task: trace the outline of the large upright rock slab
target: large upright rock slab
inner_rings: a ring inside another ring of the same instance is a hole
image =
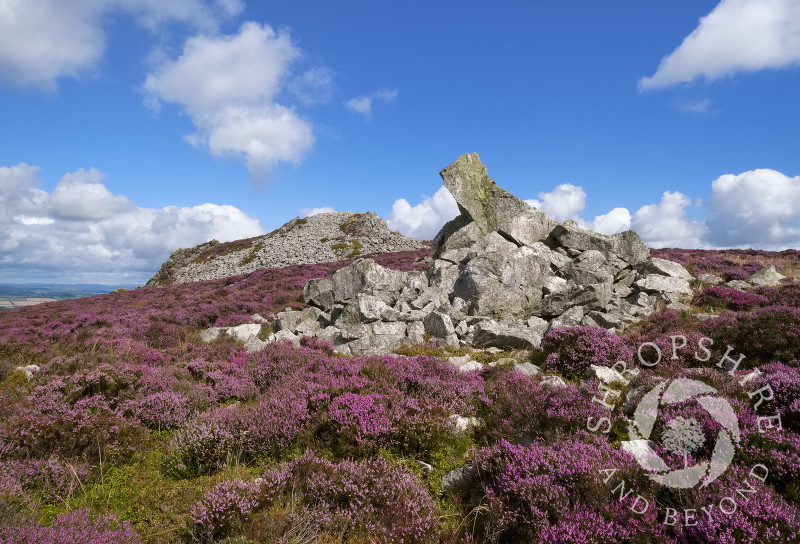
[[[489,176],[477,153],[463,155],[439,173],[445,185],[455,199],[462,214],[467,216],[476,224],[472,228],[484,234],[495,231],[521,245],[531,245],[535,242],[545,240],[555,225],[546,215],[498,186]],[[459,231],[462,220],[444,229],[452,234]],[[443,245],[440,239],[437,248]]]

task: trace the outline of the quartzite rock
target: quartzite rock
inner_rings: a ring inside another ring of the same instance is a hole
[[[755,286],[759,287],[764,286],[777,286],[785,276],[777,272],[777,271],[774,265],[769,265],[762,268],[748,278],[748,281]]]
[[[532,243],[546,239],[555,224],[546,215],[498,186],[488,175],[486,168],[481,162],[477,153],[463,155],[439,173],[445,185],[455,199],[462,213],[472,219],[480,232],[486,234],[496,231],[513,240],[519,245]]]

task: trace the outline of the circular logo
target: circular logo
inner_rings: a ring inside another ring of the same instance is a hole
[[[628,428],[630,440],[622,442],[622,448],[634,456],[642,468],[649,471],[649,479],[668,487],[685,489],[697,486],[705,487],[723,474],[733,459],[734,447],[740,440],[738,420],[730,404],[724,399],[716,397],[717,390],[699,381],[681,378],[662,382],[645,394],[637,406],[633,419]],[[667,429],[661,433],[661,444],[667,450],[684,456],[684,468],[671,469],[656,452],[651,445],[650,437],[661,407],[681,403],[693,399],[720,425],[710,460],[698,462],[688,467],[688,456],[703,446],[706,438],[698,421],[693,418],[676,417],[667,423]]]

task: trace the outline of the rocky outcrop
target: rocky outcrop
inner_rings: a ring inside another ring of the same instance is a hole
[[[190,249],[180,249],[174,252],[155,275],[147,282],[147,286],[154,286],[214,279],[248,273],[264,268],[276,268],[299,264],[311,264],[336,261],[364,254],[388,253],[413,250],[425,247],[422,242],[389,230],[384,220],[373,213],[331,212],[303,218],[295,218],[267,235],[225,243],[214,240]]]
[[[337,271],[330,280],[318,279],[308,281],[303,296],[310,309],[279,312],[272,325],[275,331],[284,332],[283,340],[296,341],[302,334],[328,339],[344,354],[388,353],[407,343],[418,343],[430,337],[452,346],[464,345],[484,349],[537,349],[544,334],[551,329],[581,325],[618,329],[652,313],[656,306],[684,308],[681,301],[693,293],[689,283],[694,277],[679,263],[649,257],[649,250],[633,230],[607,236],[581,228],[573,221],[558,223],[496,185],[476,154],[464,155],[441,172],[442,179],[457,201],[462,215],[445,225],[434,241],[433,259],[426,271],[404,272],[385,269],[370,259],[361,259]]]

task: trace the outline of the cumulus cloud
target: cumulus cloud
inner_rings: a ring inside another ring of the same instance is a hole
[[[790,177],[771,169],[758,169],[735,175],[731,174],[723,175],[712,182],[712,194],[709,204],[711,215],[709,223],[711,241],[716,245],[733,247],[738,246],[780,249],[800,247],[800,176]]]
[[[300,210],[304,217],[308,217],[319,214],[335,212],[336,210],[330,207],[325,206],[325,207],[304,208],[304,209]]]
[[[705,227],[703,223],[689,218],[686,213],[686,208],[692,205],[692,200],[687,196],[679,192],[664,191],[661,201],[657,204],[646,205],[639,208],[631,218],[631,226],[650,247],[675,247],[698,248],[707,246],[704,241]]]
[[[662,60],[655,74],[639,81],[640,90],[654,89],[692,81],[701,76],[710,81],[741,72],[780,68],[800,64],[800,2],[796,0],[722,0],[709,14],[701,19],[698,27],[686,37],[678,48]]]
[[[587,225],[588,228],[604,234],[613,234],[624,231],[629,229],[631,225],[631,215],[627,208],[617,207],[605,214],[595,217],[595,219]]]
[[[586,205],[586,194],[582,187],[576,186],[568,183],[559,185],[551,192],[539,192],[539,199],[530,199],[525,201],[529,204],[543,211],[551,218],[557,221],[563,221],[569,219],[578,219],[578,213],[584,209]]]
[[[263,230],[258,220],[229,205],[203,204],[192,207],[169,207],[154,209],[138,207],[124,196],[112,194],[103,183],[104,175],[96,169],[80,170],[65,175],[51,194],[39,189],[38,168],[21,163],[11,167],[0,167],[0,277],[7,281],[29,281],[33,278],[41,278],[49,281],[114,283],[129,282],[142,282],[152,275],[171,252],[180,247],[190,247],[214,238],[223,242],[262,234]]]
[[[235,156],[244,159],[254,179],[263,179],[280,162],[299,163],[302,157],[312,146],[314,139],[311,127],[290,108],[275,102],[275,97],[289,75],[289,67],[300,54],[287,33],[274,31],[270,26],[247,21],[242,25],[238,34],[221,36],[196,35],[186,41],[181,56],[174,60],[165,59],[147,76],[144,86],[148,103],[157,108],[161,101],[178,104],[185,110],[198,130],[186,138],[193,145],[207,148],[214,156]]]
[[[106,47],[107,39],[104,27],[109,23],[109,14],[118,13],[128,14],[144,27],[152,29],[169,22],[180,22],[209,31],[215,31],[220,18],[238,14],[243,7],[241,0],[218,0],[211,2],[200,0],[95,0],[72,2],[60,0],[4,0],[0,13],[0,78],[18,87],[31,87],[50,92],[56,90],[58,78],[75,78],[93,74]]]
[[[460,213],[456,201],[446,187],[442,186],[433,196],[424,198],[422,202],[413,206],[405,199],[397,199],[393,205],[391,213],[387,221],[388,226],[392,229],[400,232],[404,235],[424,240],[431,240],[446,222],[456,217]]]
[[[362,96],[347,100],[344,103],[347,108],[362,115],[367,120],[371,118],[373,103],[381,103],[386,104],[396,101],[399,92],[395,89],[381,89],[369,95]]]

